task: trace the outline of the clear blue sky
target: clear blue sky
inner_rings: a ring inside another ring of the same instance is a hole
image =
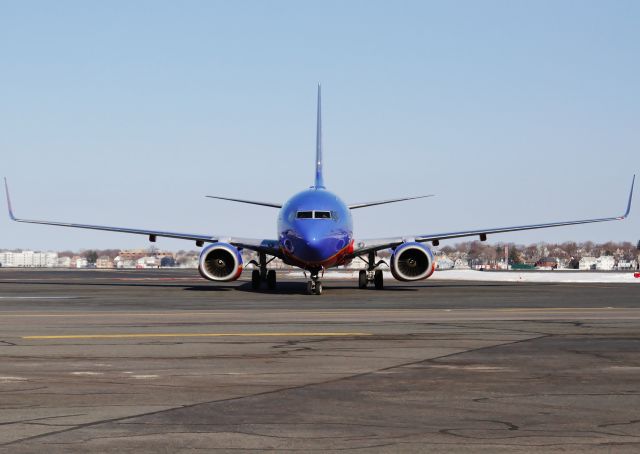
[[[6,1],[0,2],[0,173],[9,177],[18,216],[205,233],[275,238],[276,210],[204,199],[205,193],[279,201],[312,184],[315,125],[315,92],[318,81],[323,84],[325,183],[348,202],[435,192],[436,198],[355,212],[356,237],[364,238],[612,215],[622,212],[632,174],[640,171],[640,2],[635,1],[299,2],[225,2],[203,1],[165,2],[155,1]],[[2,216],[0,246],[45,249],[148,246],[144,237],[16,224]],[[629,221],[495,236],[492,241],[640,240],[640,191]],[[158,240],[160,248],[193,248],[189,242]]]

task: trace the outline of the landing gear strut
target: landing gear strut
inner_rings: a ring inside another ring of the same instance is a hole
[[[377,266],[385,262],[382,261],[376,262],[375,252],[370,252],[368,256],[368,266],[367,270],[360,270],[358,278],[358,287],[362,289],[366,288],[371,281],[373,283],[375,288],[379,290],[384,288],[384,283],[383,274],[382,270],[376,269]]]

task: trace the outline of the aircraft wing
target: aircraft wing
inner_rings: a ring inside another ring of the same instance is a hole
[[[155,241],[157,237],[162,237],[180,239],[195,241],[197,246],[201,246],[205,243],[212,243],[220,241],[228,243],[240,248],[244,248],[280,257],[280,251],[277,240],[260,239],[238,238],[215,235],[186,233],[133,228],[85,224],[43,220],[25,219],[16,217],[13,211],[6,177],[5,179],[5,187],[9,216],[13,221],[27,223],[48,225],[114,232],[144,235],[148,236],[151,241]]]
[[[395,247],[405,242],[411,241],[420,242],[432,242],[436,245],[441,240],[457,238],[478,236],[482,240],[486,239],[487,235],[510,232],[583,224],[622,220],[628,217],[630,212],[635,178],[634,174],[629,194],[625,214],[619,216],[555,222],[505,227],[496,227],[453,232],[431,233],[392,238],[385,238],[365,240],[357,242],[353,253],[349,254],[349,257],[355,257],[366,253]]]

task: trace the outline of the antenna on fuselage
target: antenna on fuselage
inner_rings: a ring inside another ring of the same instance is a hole
[[[314,187],[317,189],[325,189],[323,178],[322,165],[322,131],[321,108],[321,86],[322,85],[318,84],[317,101],[317,123],[316,146],[316,160],[315,183]]]

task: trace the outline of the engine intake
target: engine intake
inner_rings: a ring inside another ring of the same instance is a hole
[[[242,257],[239,250],[235,247],[226,243],[213,243],[202,251],[199,258],[199,264],[198,269],[202,277],[209,280],[216,281],[232,281],[238,279],[242,272]]]
[[[435,262],[431,250],[426,246],[420,243],[413,242],[411,243],[405,243],[399,246],[395,249],[391,258],[391,272],[395,279],[402,281],[413,281],[425,279],[431,276],[435,269]]]

